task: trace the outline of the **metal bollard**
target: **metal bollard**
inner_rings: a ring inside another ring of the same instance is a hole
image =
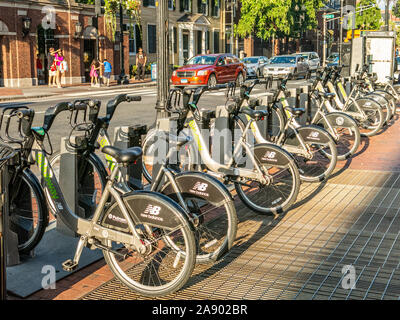
[[[69,138],[64,136],[61,140],[60,159],[59,185],[66,201],[71,210],[72,210],[80,217],[85,218],[85,210],[78,205],[78,162],[79,150],[73,147],[69,143]],[[62,221],[61,219],[57,219],[56,227],[58,231],[65,235],[72,237],[76,237],[78,236],[75,232],[70,230]],[[82,142],[82,137],[76,136],[71,136],[71,142],[79,146]]]
[[[114,146],[120,148],[125,149],[135,147],[142,147],[142,135],[145,135],[147,131],[147,125],[136,125],[134,126],[127,126],[119,127],[115,128],[114,135]],[[121,168],[121,172],[123,176],[128,176],[130,183],[139,189],[143,189],[142,174],[142,159],[138,159],[135,164],[131,164],[126,168]]]

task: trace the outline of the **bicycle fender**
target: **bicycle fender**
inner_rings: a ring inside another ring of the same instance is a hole
[[[223,184],[216,179],[204,173],[198,172],[184,172],[175,176],[175,181],[178,187],[181,191],[183,197],[188,197],[192,196],[196,198],[204,200],[217,205],[229,201],[233,201],[233,197]],[[172,184],[169,182],[163,186],[161,193],[171,198],[178,203],[178,198]]]
[[[122,198],[127,208],[129,215],[135,224],[148,224],[148,225],[165,229],[173,229],[177,228],[181,225],[183,220],[178,219],[174,212],[179,211],[181,214],[181,219],[186,219],[182,208],[173,201],[164,195],[152,192],[142,191],[138,191],[123,195]],[[125,218],[117,202],[115,202],[106,212],[102,221],[102,225],[115,230],[125,232],[130,232],[128,225],[128,221]]]
[[[338,127],[343,128],[351,128],[355,125],[356,127],[357,125],[353,119],[353,118],[346,114],[338,112],[334,112],[326,115],[327,120],[328,120],[330,125],[334,128]],[[324,123],[324,121],[322,117],[319,121],[319,123]]]
[[[259,163],[266,165],[272,165],[280,167],[285,167],[291,163],[289,162],[294,161],[293,156],[285,150],[278,146],[271,144],[259,144],[254,147],[254,155],[255,159],[259,161]]]
[[[332,141],[333,141],[333,139],[329,133],[321,128],[317,126],[305,126],[297,129],[300,135],[306,143],[316,143],[327,144]]]

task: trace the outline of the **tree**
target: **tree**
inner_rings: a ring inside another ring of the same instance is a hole
[[[392,11],[393,15],[397,17],[398,18],[400,18],[400,1],[396,1],[396,2],[393,7]]]
[[[323,0],[242,0],[241,18],[235,29],[237,34],[242,37],[246,37],[253,34],[260,38],[267,40],[273,36],[284,37],[293,35],[297,32],[301,32],[314,28],[317,22],[316,17],[316,12],[322,5]],[[299,10],[296,12],[296,5]]]
[[[256,36],[265,40],[280,33],[288,34],[290,31],[290,27],[288,19],[288,12],[292,2],[291,0],[242,0],[241,15],[239,22],[235,27],[237,34],[242,37],[246,37],[254,33]]]
[[[357,11],[361,10],[362,7],[374,6],[356,14],[356,28],[362,30],[379,30],[382,24],[381,21],[381,12],[377,4],[376,0],[361,0],[357,5]]]

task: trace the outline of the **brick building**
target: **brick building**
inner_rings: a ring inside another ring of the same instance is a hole
[[[120,48],[118,37],[113,37],[106,25],[104,15],[96,16],[94,6],[81,3],[77,0],[0,0],[0,86],[13,87],[24,87],[47,83],[47,52],[50,47],[63,48],[69,67],[64,82],[68,84],[80,83],[89,81],[89,70],[91,61],[98,55],[100,60],[107,58],[113,66],[113,75],[117,79],[120,73]],[[227,36],[226,22],[231,18],[225,12],[226,1],[214,0],[166,0],[169,6],[170,48],[170,63],[182,65],[188,57],[208,51],[215,52],[224,52],[228,50],[238,54],[238,43]],[[137,50],[141,46],[148,54],[150,63],[156,61],[156,43],[157,33],[155,0],[142,0],[140,28],[136,21],[124,16],[122,33],[123,37],[124,67],[126,73],[130,71],[130,66],[135,64]],[[44,74],[37,69],[37,60],[43,65]],[[117,35],[121,34],[119,23],[116,24]]]

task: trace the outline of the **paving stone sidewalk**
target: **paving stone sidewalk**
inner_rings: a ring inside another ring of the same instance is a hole
[[[301,299],[400,299],[400,139],[400,121],[393,121],[387,129],[378,136],[363,140],[356,158],[339,164],[333,176],[328,182],[320,184],[303,184],[297,204],[283,216],[267,217],[255,214],[236,201],[239,223],[238,234],[234,246],[227,256],[214,265],[198,265],[189,281],[183,289],[162,299]],[[89,300],[94,299],[148,299],[131,291],[114,278],[105,262],[102,260],[58,282],[56,290],[41,290],[27,299],[52,299],[56,300],[75,299]],[[353,288],[346,287],[346,275],[343,268],[354,270],[356,282]]]

